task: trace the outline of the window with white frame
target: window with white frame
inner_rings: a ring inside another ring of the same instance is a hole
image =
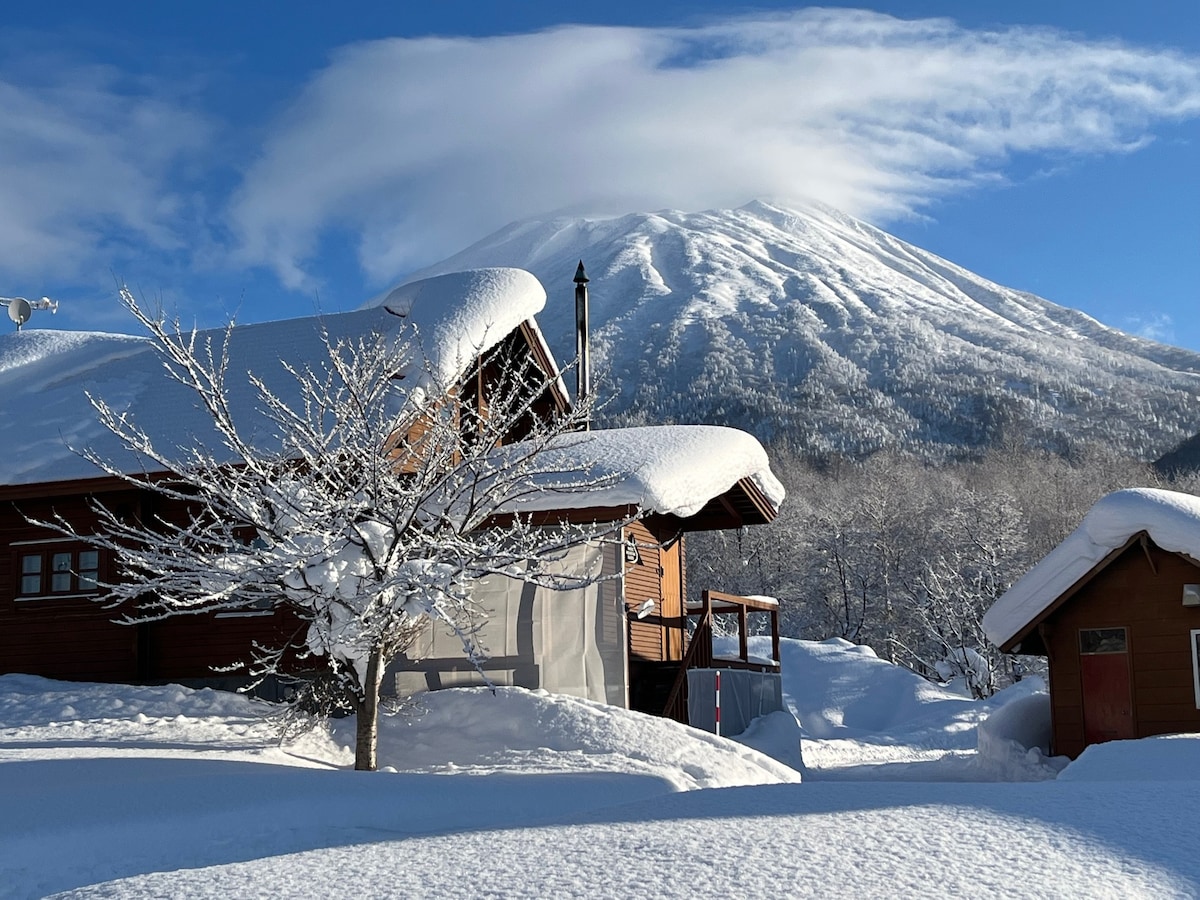
[[[44,545],[22,545],[14,547],[17,573],[16,596],[17,600],[89,596],[99,592],[101,554],[96,549],[58,544]]]

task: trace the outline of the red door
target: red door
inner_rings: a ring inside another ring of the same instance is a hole
[[[1090,744],[1136,737],[1133,717],[1129,660],[1126,628],[1108,628],[1104,629],[1085,629],[1080,631],[1080,666],[1085,744]]]

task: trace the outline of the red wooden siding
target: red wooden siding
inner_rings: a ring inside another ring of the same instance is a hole
[[[1190,631],[1200,627],[1200,608],[1182,606],[1182,585],[1200,582],[1200,569],[1179,555],[1134,543],[1052,614],[1041,627],[1048,652],[1050,667],[1054,752],[1076,757],[1088,743],[1085,721],[1085,692],[1093,685],[1079,648],[1080,629],[1127,628],[1128,652],[1107,665],[1117,666],[1127,657],[1132,706],[1131,736],[1142,737],[1166,733],[1200,731],[1200,715],[1194,693]]]
[[[213,678],[213,668],[249,660],[254,640],[274,645],[295,634],[300,622],[289,612],[277,612],[267,616],[223,617],[210,613],[138,625],[119,623],[129,609],[107,607],[85,596],[18,599],[20,557],[44,547],[50,551],[87,546],[63,540],[59,534],[30,525],[25,516],[47,520],[57,512],[83,531],[96,521],[86,494],[51,497],[35,497],[0,503],[0,672],[18,672],[65,679],[126,682]],[[127,489],[107,492],[102,497],[107,506],[131,516],[183,514],[181,510],[150,494]],[[111,559],[102,551],[100,559],[100,580],[111,580],[116,576]]]

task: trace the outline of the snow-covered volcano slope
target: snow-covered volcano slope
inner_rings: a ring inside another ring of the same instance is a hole
[[[1195,429],[1193,411],[1200,388],[1200,355],[1126,335],[1074,310],[999,285],[846,215],[821,207],[794,209],[757,201],[738,209],[690,213],[667,211],[605,219],[567,218],[515,223],[414,277],[480,266],[511,265],[537,274],[551,296],[539,320],[560,360],[574,356],[572,276],[580,258],[590,274],[594,357],[602,386],[618,396],[608,415],[650,421],[698,421],[737,425],[766,438],[785,432],[810,450],[864,453],[892,444],[935,455],[980,445],[1016,429],[1053,446],[1069,439],[1097,439],[1152,459]]]

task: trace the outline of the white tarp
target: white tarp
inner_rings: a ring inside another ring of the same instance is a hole
[[[553,590],[497,575],[481,580],[472,595],[486,615],[474,639],[489,657],[482,667],[491,683],[545,690],[622,706],[627,705],[625,662],[625,615],[619,579],[606,580],[574,590]],[[461,640],[442,625],[431,625],[405,658],[392,665],[390,685],[400,697],[427,690],[487,683],[482,675],[465,657]],[[588,545],[573,549],[563,564],[566,571],[599,571],[601,564],[605,575],[620,571],[616,547]]]

